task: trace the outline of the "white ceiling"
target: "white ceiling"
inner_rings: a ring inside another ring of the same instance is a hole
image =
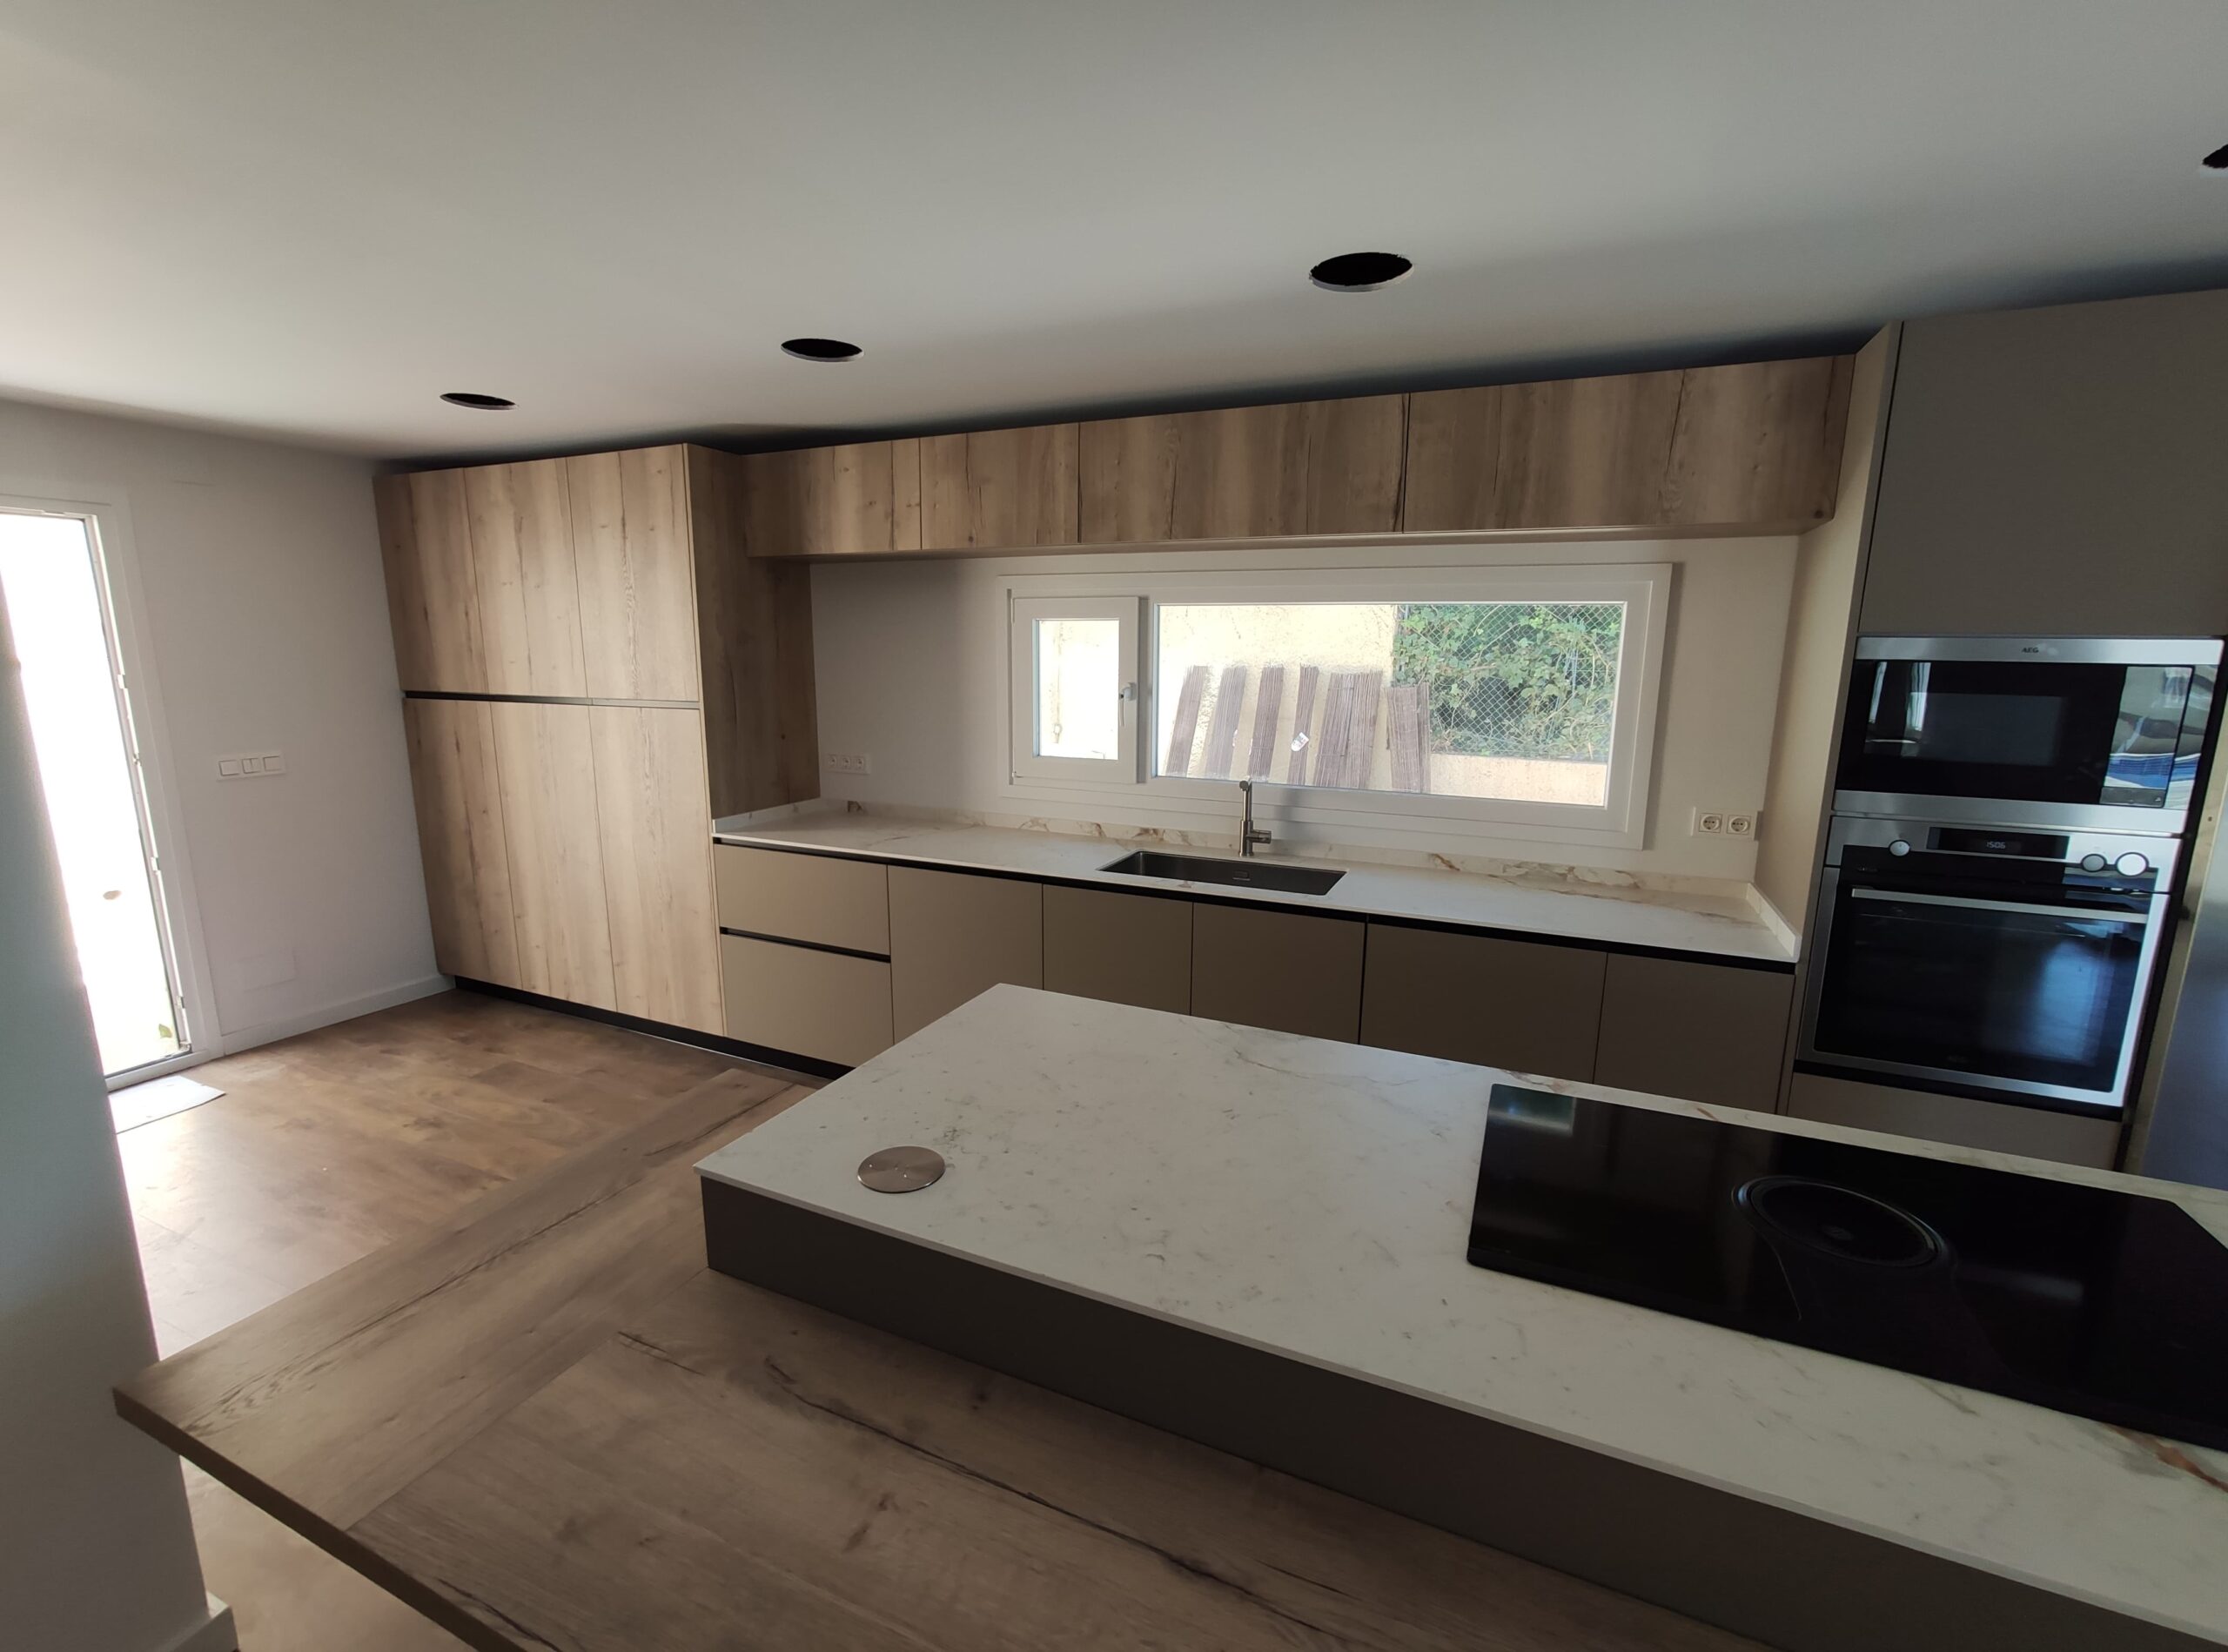
[[[680,433],[762,440],[1330,386],[1488,378],[1542,366],[1725,356],[1861,334],[1887,318],[2008,302],[2228,283],[2228,178],[2198,164],[2228,138],[2228,7],[2215,0],[0,0],[0,393],[218,424],[390,456],[556,449]],[[1375,295],[1329,295],[1304,280],[1313,260],[1362,247],[1407,253],[1416,273]],[[867,353],[840,367],[790,361],[775,346],[795,333],[852,338]],[[451,388],[511,395],[513,413],[466,413],[434,400]]]

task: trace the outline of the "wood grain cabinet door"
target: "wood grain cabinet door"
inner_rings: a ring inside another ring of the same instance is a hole
[[[1681,527],[1795,534],[1833,514],[1853,359],[1836,357],[1418,393],[1409,397],[1404,527],[1411,531]]]
[[[500,701],[489,705],[500,769],[503,824],[512,876],[520,987],[551,997],[606,1009],[616,1008],[589,708]]]
[[[579,598],[564,460],[552,460],[469,468],[461,472],[479,593],[489,693],[578,698],[586,694]]]
[[[567,459],[564,465],[578,588],[587,697],[696,702],[701,693],[686,448],[666,447]]]
[[[723,1031],[708,798],[700,717],[691,709],[600,706],[588,708],[615,1007],[625,1013],[706,1032]]]
[[[831,556],[884,554],[920,548],[921,441],[906,439],[745,456],[739,462],[745,537],[751,557]]]
[[[1185,1014],[1191,1008],[1192,903],[1183,899],[1049,884],[1044,888],[1044,985],[1048,991]]]
[[[1043,886],[1032,881],[892,866],[889,870],[890,970],[895,1037],[902,1039],[999,983],[1040,988],[1043,984]]]
[[[1668,1097],[1764,1111],[1776,1109],[1793,984],[1792,972],[1626,954],[1608,957],[1594,1081],[1601,1084]]]
[[[1360,1039],[1369,1044],[1530,1074],[1585,1081],[1594,1077],[1607,956],[1600,950],[1375,923],[1369,925]]]
[[[379,477],[373,484],[399,682],[405,691],[480,693],[488,691],[478,588],[461,471],[449,470]]]
[[[1395,531],[1399,527],[1406,397],[1394,395],[1216,410],[1087,422],[1080,427],[1080,535],[1089,544],[1174,541]]]
[[[1356,1041],[1359,1031],[1365,928],[1363,922],[1268,909],[1198,903],[1193,910],[1192,1014],[1210,1018],[1349,1042]]]
[[[437,965],[445,973],[507,986],[521,986],[492,709],[486,701],[412,699],[403,702],[413,791]]]
[[[1078,542],[1078,474],[1080,426],[1071,423],[929,437],[920,440],[922,548],[934,550],[1073,545]]]

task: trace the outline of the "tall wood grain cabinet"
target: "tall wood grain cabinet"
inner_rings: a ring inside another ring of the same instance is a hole
[[[375,487],[437,958],[444,971],[702,1031],[724,1029],[709,833],[712,817],[816,796],[809,593],[804,569],[746,557],[737,460],[695,447],[675,447],[386,477]]]

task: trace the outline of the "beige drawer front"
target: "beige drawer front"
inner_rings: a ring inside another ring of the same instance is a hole
[[[882,863],[716,843],[714,855],[719,922],[721,928],[881,955],[889,952],[888,869]]]
[[[856,1066],[893,1043],[889,965],[885,962],[723,934],[720,941],[728,1036],[771,1049]]]
[[[1360,1041],[1368,1044],[1522,1072],[1584,1081],[1594,1077],[1607,959],[1599,950],[1372,923],[1367,940]]]

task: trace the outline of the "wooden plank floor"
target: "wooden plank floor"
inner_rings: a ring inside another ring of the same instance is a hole
[[[480,1195],[627,1128],[711,1077],[756,1071],[720,1056],[480,995],[451,992],[203,1065],[193,1073],[227,1093],[208,1105],[131,1130],[119,1138],[160,1351],[170,1355],[454,1212]],[[189,1492],[209,1587],[236,1608],[245,1652],[460,1652],[455,1637],[189,1464]]]
[[[735,1064],[484,999],[435,1000],[280,1047],[240,1072],[211,1071],[243,1104],[179,1138],[175,1158],[151,1144],[129,1148],[182,1279],[205,1254],[265,1279],[302,1274],[352,1244],[394,1241],[153,1368],[118,1395],[128,1418],[485,1652],[818,1652],[818,1649],[1352,1649],[1728,1652],[1749,1642],[703,1270],[694,1160],[808,1093]],[[208,1483],[196,1497],[214,1588],[240,1608],[247,1652],[303,1646],[413,1652],[456,1643]],[[226,1189],[194,1186],[193,1165],[230,1164]],[[166,1315],[217,1315],[215,1293]]]

